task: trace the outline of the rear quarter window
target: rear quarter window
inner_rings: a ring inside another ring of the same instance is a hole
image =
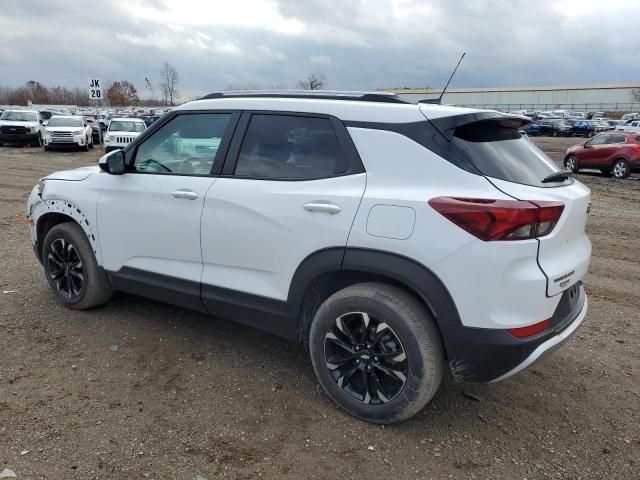
[[[472,123],[456,128],[454,132],[452,141],[457,149],[482,175],[498,179],[521,184],[544,187],[550,187],[564,185],[571,181],[548,183],[543,183],[542,180],[549,175],[560,170],[551,159],[530,140],[521,136],[518,129],[504,124],[503,120],[492,119]]]

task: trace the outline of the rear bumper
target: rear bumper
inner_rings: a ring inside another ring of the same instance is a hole
[[[586,317],[587,309],[587,298],[582,284],[578,284],[572,294],[579,295],[573,306],[569,307],[569,297],[571,289],[565,292],[551,320],[552,327],[549,331],[524,339],[515,338],[505,330],[486,329],[457,326],[447,331],[442,331],[449,363],[454,379],[459,382],[479,383],[501,381],[527,368],[544,355],[557,349],[572,336]]]

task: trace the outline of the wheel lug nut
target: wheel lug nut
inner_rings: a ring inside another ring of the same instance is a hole
[[[371,370],[371,366],[369,365],[368,364],[366,368],[369,372]]]
[[[355,349],[356,351],[360,351],[360,347],[358,346],[356,346]]]
[[[360,359],[356,359],[355,363],[356,361],[356,364],[360,364]]]
[[[374,356],[374,362],[378,362],[379,360],[380,359],[376,356],[375,358]]]
[[[370,344],[366,344],[366,348],[369,349],[371,348],[371,345]]]

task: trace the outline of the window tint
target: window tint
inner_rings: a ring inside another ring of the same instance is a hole
[[[616,143],[625,143],[626,141],[626,137],[623,135],[611,135],[609,140],[607,143],[613,144]]]
[[[609,137],[609,135],[598,135],[594,137],[587,143],[590,145],[600,145],[608,143],[607,141]]]
[[[253,115],[244,138],[234,175],[246,177],[270,179],[303,179],[322,178],[345,172],[347,168],[346,161],[329,119],[280,115]]]
[[[453,139],[450,145],[454,150],[452,157],[466,159],[477,171],[486,176],[517,183],[538,186],[549,186],[541,182],[544,178],[559,170],[550,158],[531,141],[521,136],[517,129],[503,125],[500,121],[492,120],[485,120],[464,125],[455,129]]]
[[[135,156],[134,169],[139,172],[166,173],[201,175],[209,175],[227,126],[232,116],[231,114],[215,114],[189,114],[179,115],[162,127],[140,145]]]

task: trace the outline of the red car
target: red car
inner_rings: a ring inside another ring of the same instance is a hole
[[[584,168],[599,169],[604,173],[611,174],[616,178],[621,179],[627,178],[633,172],[640,172],[640,134],[636,132],[616,132],[596,135],[585,142],[572,147],[567,150],[564,161],[565,168],[574,172]]]

